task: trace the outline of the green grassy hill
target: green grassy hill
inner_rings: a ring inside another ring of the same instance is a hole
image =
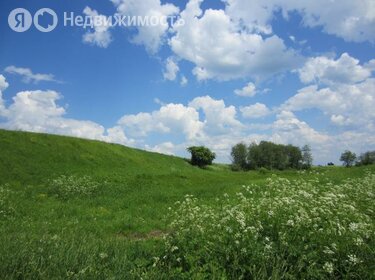
[[[163,155],[130,148],[119,145],[81,139],[69,137],[41,134],[0,130],[0,183],[17,180],[18,181],[28,183],[41,182],[47,177],[64,173],[75,174],[90,173],[96,176],[112,176],[127,177],[145,173],[154,174],[169,174],[175,171],[186,172],[197,171],[181,158]]]
[[[0,130],[0,184],[10,183],[14,190],[25,193],[29,196],[22,204],[25,209],[27,205],[33,210],[37,204],[40,220],[45,215],[50,213],[58,205],[70,214],[71,209],[78,207],[80,217],[87,215],[95,208],[93,204],[107,209],[111,213],[95,231],[104,232],[108,230],[113,234],[121,232],[146,232],[163,229],[164,225],[162,219],[168,207],[188,193],[209,199],[213,198],[226,192],[233,193],[240,189],[242,185],[252,182],[264,181],[265,176],[257,173],[233,173],[224,165],[217,165],[204,170],[192,166],[184,159],[130,148],[119,145],[101,142],[61,136],[23,132],[19,132]],[[103,185],[100,189],[100,193],[89,200],[79,197],[65,201],[56,200],[53,196],[48,194],[50,187],[50,181],[55,179],[62,175],[88,176]],[[33,201],[35,197],[46,195],[46,201]]]
[[[25,184],[42,184],[46,179],[63,174],[90,175],[95,177],[108,178],[112,181],[127,181],[131,178],[152,177],[156,179],[161,178],[165,181],[165,176],[178,179],[181,183],[187,179],[192,180],[196,179],[197,184],[208,182],[202,178],[209,177],[216,184],[231,182],[231,185],[244,184],[254,181],[263,180],[265,176],[254,172],[231,172],[228,165],[217,164],[204,170],[191,166],[186,160],[178,157],[164,155],[127,147],[120,145],[69,137],[35,133],[0,130],[0,184],[14,182]],[[356,174],[358,170],[353,169],[335,173],[335,178],[345,178],[345,172],[350,176]],[[295,175],[293,170],[280,173],[287,177]],[[333,174],[335,170],[341,170],[340,166],[329,169]]]
[[[282,172],[232,172],[227,165],[215,165],[207,169],[201,169],[191,166],[185,159],[153,153],[113,144],[60,136],[0,130],[0,245],[0,274],[5,279],[63,279],[67,278],[82,279],[108,279],[111,275],[118,279],[130,279],[152,265],[153,257],[160,254],[160,237],[169,231],[166,218],[169,208],[189,194],[193,195],[209,205],[225,194],[233,195],[245,185],[255,184],[262,185],[274,174],[280,177],[291,179],[303,178],[307,180],[318,177],[338,184],[346,178],[361,178],[369,170],[375,170],[374,166],[370,167],[345,169],[341,167],[314,168],[311,172],[286,171]],[[96,185],[95,192],[82,191],[81,185]],[[78,181],[89,176],[88,181]]]

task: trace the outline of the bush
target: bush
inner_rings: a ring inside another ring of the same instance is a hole
[[[269,179],[266,186],[254,186],[246,187],[234,197],[226,195],[217,199],[216,203],[205,205],[195,197],[188,195],[170,211],[171,229],[165,241],[165,249],[161,257],[156,259],[155,266],[162,271],[177,271],[186,278],[215,279],[372,279],[375,241],[374,237],[375,229],[373,218],[374,209],[373,198],[375,187],[375,174],[367,174],[364,178],[348,180],[340,185],[329,183],[320,183],[318,179],[290,181],[284,178]]]
[[[266,175],[269,171],[269,170],[263,167],[262,167],[258,169],[259,174],[264,175]]]
[[[230,167],[232,171],[236,172],[243,171],[243,168],[240,166],[235,164],[231,164],[231,166]]]
[[[212,165],[213,161],[216,157],[215,153],[211,152],[208,148],[201,146],[197,147],[190,147],[186,150],[191,153],[191,164],[196,166],[203,167],[208,165]]]
[[[49,193],[59,198],[65,199],[83,196],[86,197],[93,195],[97,191],[99,187],[99,183],[95,181],[89,176],[84,176],[80,177],[76,176],[69,176],[61,175],[59,178],[54,179],[49,182]]]

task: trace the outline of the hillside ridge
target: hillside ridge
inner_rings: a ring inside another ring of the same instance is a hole
[[[148,171],[154,174],[168,173],[176,169],[182,170],[191,169],[196,169],[188,164],[188,162],[182,158],[146,151],[117,144],[109,143],[93,140],[64,136],[40,133],[0,130],[0,184],[6,182],[10,181],[15,178],[22,182],[41,180],[46,177],[50,177],[52,173],[89,173],[93,174],[97,173],[106,172],[121,173],[142,174]]]

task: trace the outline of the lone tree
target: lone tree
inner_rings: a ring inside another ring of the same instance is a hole
[[[248,163],[247,161],[248,149],[245,143],[240,143],[232,147],[231,155],[232,159],[232,168],[238,170],[247,170],[248,168]]]
[[[301,148],[302,153],[302,164],[304,169],[310,169],[312,167],[313,159],[311,149],[312,148],[308,145],[306,145]]]
[[[196,166],[203,167],[207,165],[212,165],[213,160],[216,158],[216,154],[214,153],[209,149],[205,147],[201,146],[194,146],[187,148],[187,151],[191,153],[191,164]]]
[[[349,167],[353,166],[353,165],[355,162],[357,157],[356,154],[348,150],[345,151],[345,152],[341,154],[340,161],[342,161],[344,165],[344,166]]]

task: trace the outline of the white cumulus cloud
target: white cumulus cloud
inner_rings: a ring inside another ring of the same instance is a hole
[[[93,26],[93,31],[87,31],[83,36],[83,42],[92,44],[103,48],[107,48],[112,41],[112,37],[110,31],[112,27],[111,23],[108,21],[106,16],[100,15],[97,11],[92,9],[89,7],[85,7],[83,13],[87,16],[92,18]]]
[[[22,81],[25,83],[34,83],[36,84],[42,81],[53,82],[58,82],[52,74],[45,74],[33,73],[31,69],[27,68],[17,67],[13,65],[6,67],[4,71],[7,73],[19,75],[22,77]]]
[[[189,139],[197,137],[201,132],[203,124],[199,119],[199,113],[193,108],[185,106],[181,104],[174,104],[173,103],[164,105],[158,110],[151,113],[145,113],[143,112],[136,115],[126,115],[121,118],[118,123],[134,137],[144,137],[153,132],[156,133],[181,133]]]
[[[259,34],[249,32],[243,29],[234,23],[229,15],[223,10],[216,10],[210,9],[203,11],[200,7],[202,0],[190,0],[187,5],[185,10],[181,12],[180,16],[185,21],[184,25],[174,25],[173,30],[174,34],[169,42],[171,48],[174,53],[181,58],[196,64],[193,72],[198,80],[216,79],[221,80],[229,80],[238,78],[249,77],[260,78],[282,72],[296,66],[299,61],[299,57],[293,50],[288,50],[283,41],[278,37],[274,35],[264,38]]]
[[[188,80],[185,76],[182,76],[180,81],[180,85],[182,86],[186,86],[187,85],[189,81]]]
[[[153,152],[169,155],[175,155],[176,150],[176,146],[171,142],[165,142],[160,144],[159,144],[153,147],[146,146],[146,149]]]
[[[0,122],[0,127],[7,129],[56,134],[98,140],[127,145],[132,145],[134,142],[126,137],[123,131],[116,127],[111,128],[107,130],[102,126],[94,122],[78,120],[65,117],[66,111],[64,108],[58,105],[58,101],[62,96],[55,91],[45,91],[38,90],[34,91],[23,91],[18,93],[14,96],[11,104],[6,107],[3,103],[0,97],[0,115],[4,120]],[[5,79],[0,74],[0,88],[5,90],[7,83],[4,84]]]
[[[194,99],[189,103],[189,107],[193,108],[197,110],[202,110],[204,114],[204,130],[210,135],[229,133],[236,130],[241,129],[242,125],[240,121],[238,121],[237,116],[237,109],[233,106],[227,106],[223,100],[216,100],[207,95],[202,97],[198,97]]]
[[[244,118],[253,119],[261,118],[266,116],[270,114],[271,112],[271,111],[265,104],[259,103],[257,103],[252,105],[244,107],[241,107],[240,110]]]
[[[302,18],[302,24],[308,28],[322,27],[323,31],[329,34],[338,36],[347,41],[361,42],[366,41],[375,42],[375,33],[372,31],[375,30],[375,2],[372,0],[358,0],[360,1],[346,0],[335,1],[317,0],[313,1],[307,0],[271,0],[267,1],[259,0],[224,0],[227,5],[225,10],[239,25],[243,25],[250,30],[268,34],[272,33],[272,28],[271,24],[276,12],[281,12],[286,20],[291,12],[298,13]]]
[[[174,81],[176,78],[179,71],[179,67],[177,62],[171,57],[170,57],[166,60],[165,65],[165,70],[163,74],[165,80]]]
[[[300,78],[303,83],[310,83],[315,82],[324,84],[328,85],[341,84],[351,84],[363,81],[371,76],[371,71],[370,67],[363,66],[359,64],[359,60],[352,57],[347,53],[343,53],[337,60],[331,59],[324,56],[316,57],[308,59],[304,66],[300,69],[298,71]]]
[[[244,97],[251,97],[255,96],[257,92],[255,84],[250,82],[245,87],[241,89],[237,89],[234,91],[236,95]]]
[[[7,89],[9,85],[4,76],[2,75],[0,75],[0,117],[4,115],[5,113],[5,106],[2,94],[3,91]]]
[[[138,25],[136,28],[138,33],[132,38],[132,42],[144,46],[149,53],[155,54],[160,48],[166,39],[169,28],[169,23],[163,20],[178,14],[179,10],[176,6],[170,3],[162,4],[160,0],[110,0],[113,2],[117,9],[118,14],[127,17],[140,17],[146,19],[157,18],[160,20],[158,24],[150,24]]]
[[[333,123],[339,125],[355,125],[361,129],[370,129],[375,128],[375,91],[375,78],[370,78],[361,83],[350,85],[343,84],[330,89],[329,87],[320,89],[315,85],[306,87],[299,90],[297,94],[286,101],[283,107],[290,110],[297,111],[305,109],[315,108],[319,109],[324,113],[328,115]]]

